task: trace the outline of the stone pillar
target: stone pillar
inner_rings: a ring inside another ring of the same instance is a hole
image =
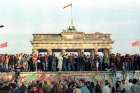
[[[110,49],[112,48],[108,49],[109,52],[109,56],[112,52],[112,49]]]
[[[84,49],[79,49],[78,51],[78,55],[83,55],[84,53]]]
[[[37,49],[32,49],[32,54],[34,54],[38,55],[39,53]]]
[[[81,53],[84,53],[84,49],[81,49]]]
[[[37,49],[32,49],[32,53],[34,53],[36,50]]]
[[[103,54],[104,52],[104,62],[108,64],[109,64],[109,49],[104,49]]]
[[[90,51],[90,55],[94,56],[94,49],[91,49]]]
[[[94,51],[94,55],[98,55],[98,48],[95,48]]]
[[[66,51],[65,49],[62,49],[61,52],[62,55],[64,55]]]
[[[52,49],[47,49],[47,53],[50,55],[52,55]]]

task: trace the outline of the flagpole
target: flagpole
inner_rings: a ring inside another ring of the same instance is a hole
[[[71,26],[73,26],[73,19],[72,8],[72,3],[71,6],[71,16],[70,14],[71,18]]]
[[[65,6],[64,5],[64,9],[68,7],[70,7],[70,21],[69,19],[70,23],[68,30],[71,31],[75,31],[75,28],[73,22],[73,14],[72,3],[69,4]]]

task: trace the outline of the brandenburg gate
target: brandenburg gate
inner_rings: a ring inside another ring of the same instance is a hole
[[[69,26],[67,30],[62,32],[58,34],[33,34],[33,40],[31,42],[33,47],[33,51],[37,51],[40,52],[45,51],[49,54],[52,54],[52,52],[61,52],[63,55],[66,52],[78,52],[79,55],[82,52],[90,52],[90,54],[94,55],[98,52],[103,52],[106,57],[108,57],[108,56],[111,51],[113,42],[110,36],[111,36],[111,34],[106,34],[98,32],[92,33],[78,32],[75,28],[74,26]]]

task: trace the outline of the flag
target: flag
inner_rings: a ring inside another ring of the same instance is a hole
[[[65,6],[64,5],[64,9],[68,7],[72,7],[72,3],[70,4],[69,4]]]
[[[8,45],[8,43],[6,42],[2,43],[0,43],[0,48],[6,48]]]
[[[132,47],[139,47],[140,45],[140,44],[139,40],[132,42]]]

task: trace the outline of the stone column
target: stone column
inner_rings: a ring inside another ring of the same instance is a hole
[[[32,49],[32,54],[34,54],[38,55],[39,54],[37,49]]]
[[[91,49],[90,51],[90,55],[94,56],[94,49]]]
[[[81,49],[81,53],[84,53],[84,49]]]
[[[62,49],[61,52],[62,55],[64,55],[66,51],[65,49]]]
[[[98,55],[98,48],[95,48],[94,51],[94,55]]]
[[[78,51],[78,55],[80,55],[84,54],[84,49],[79,49]]]
[[[47,53],[50,55],[52,55],[52,49],[47,49]]]
[[[112,48],[108,49],[109,55],[112,53],[112,49],[110,49]]]
[[[104,49],[103,54],[104,52],[104,62],[109,64],[109,49]]]

